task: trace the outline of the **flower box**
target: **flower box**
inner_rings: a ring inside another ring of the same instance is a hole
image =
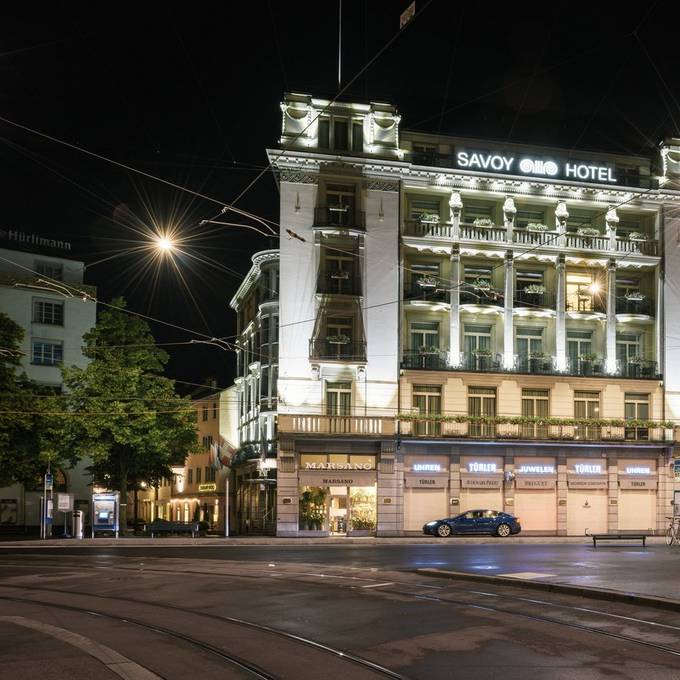
[[[490,357],[492,354],[491,350],[487,349],[475,349],[474,351],[473,349],[473,354],[479,357]]]
[[[426,214],[428,213],[419,215],[419,223],[438,224],[440,221],[440,216],[437,214]]]
[[[576,231],[578,236],[593,237],[601,236],[600,230],[589,227],[585,228],[580,228]]]
[[[491,283],[488,279],[483,279],[477,278],[472,284],[473,287],[478,290],[491,290]]]
[[[647,240],[647,236],[645,234],[638,232],[632,232],[628,235],[628,239],[631,241],[645,241]]]
[[[638,292],[632,292],[625,295],[625,298],[627,301],[638,302],[644,301],[645,297],[642,293]]]
[[[335,271],[330,274],[330,278],[332,279],[341,280],[348,280],[349,278],[349,272],[347,271]]]
[[[496,226],[493,221],[487,218],[478,218],[473,221],[473,226],[479,228],[492,228]]]
[[[538,223],[530,223],[526,225],[526,230],[530,232],[543,232],[547,231],[547,225],[542,224]]]
[[[545,286],[538,284],[530,284],[524,288],[524,292],[528,294],[536,294],[536,295],[545,293]]]
[[[422,288],[432,288],[436,287],[437,283],[436,279],[433,277],[422,277],[417,280],[417,284]]]
[[[420,347],[418,352],[422,355],[438,355],[439,353],[439,348],[433,347]]]
[[[329,344],[344,345],[349,344],[350,338],[346,335],[334,335],[332,336],[328,336],[326,340]]]

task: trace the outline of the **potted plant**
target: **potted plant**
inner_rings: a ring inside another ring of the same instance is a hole
[[[419,349],[419,353],[422,355],[436,355],[439,353],[439,349],[437,347],[431,346],[421,346]]]
[[[536,295],[545,294],[545,286],[541,284],[529,284],[524,288],[524,292],[528,294]]]
[[[526,227],[526,230],[532,232],[543,232],[547,231],[547,225],[539,223],[528,223]]]
[[[592,372],[593,366],[593,362],[597,360],[597,355],[593,353],[585,353],[579,356],[580,365],[581,373],[589,376]]]
[[[349,278],[349,272],[347,271],[335,271],[330,274],[330,278],[332,279],[343,280],[348,280]]]
[[[644,233],[638,232],[630,232],[628,235],[629,240],[634,241],[646,241],[647,237]]]
[[[494,223],[491,219],[487,218],[476,218],[473,222],[473,226],[479,228],[491,228],[496,227]]]
[[[431,276],[423,276],[417,279],[417,283],[420,287],[425,288],[432,288],[436,287],[437,283],[435,277]]]
[[[490,357],[492,353],[490,349],[486,348],[477,348],[473,350],[473,353],[477,356]]]
[[[483,278],[478,278],[473,281],[472,286],[477,290],[490,290],[491,286],[490,280]]]
[[[634,291],[626,294],[625,297],[626,301],[639,302],[644,301],[645,297],[642,293],[638,291]]]
[[[376,522],[372,514],[367,511],[359,511],[351,514],[350,533],[356,536],[367,536],[373,533],[376,527]]]
[[[349,336],[342,334],[336,335],[331,335],[326,338],[328,343],[333,344],[340,345],[344,345],[349,344],[350,340]]]
[[[599,230],[595,228],[591,227],[584,227],[577,230],[577,235],[590,238],[591,237],[595,237],[601,235]]]
[[[439,214],[431,213],[422,213],[419,217],[420,224],[421,223],[438,224],[440,220]]]

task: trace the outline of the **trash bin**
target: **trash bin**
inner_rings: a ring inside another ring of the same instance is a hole
[[[83,539],[84,532],[83,521],[83,511],[73,511],[73,537],[76,539]]]

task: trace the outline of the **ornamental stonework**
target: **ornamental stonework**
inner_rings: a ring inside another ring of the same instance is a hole
[[[369,179],[367,182],[367,189],[373,191],[378,191],[399,192],[399,181],[376,179]]]
[[[295,170],[287,169],[285,170],[281,170],[280,177],[282,182],[309,184],[318,184],[318,175],[316,174],[301,170]]]

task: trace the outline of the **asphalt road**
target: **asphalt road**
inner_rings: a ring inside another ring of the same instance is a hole
[[[343,680],[384,677],[481,680],[580,680],[624,678],[652,680],[680,678],[680,614],[523,589],[427,577],[413,571],[422,566],[510,573],[563,564],[582,576],[590,562],[603,579],[617,571],[666,573],[680,558],[663,547],[590,549],[580,546],[502,545],[236,547],[1,549],[0,554],[0,679],[128,677],[141,680],[185,678],[339,678]]]

